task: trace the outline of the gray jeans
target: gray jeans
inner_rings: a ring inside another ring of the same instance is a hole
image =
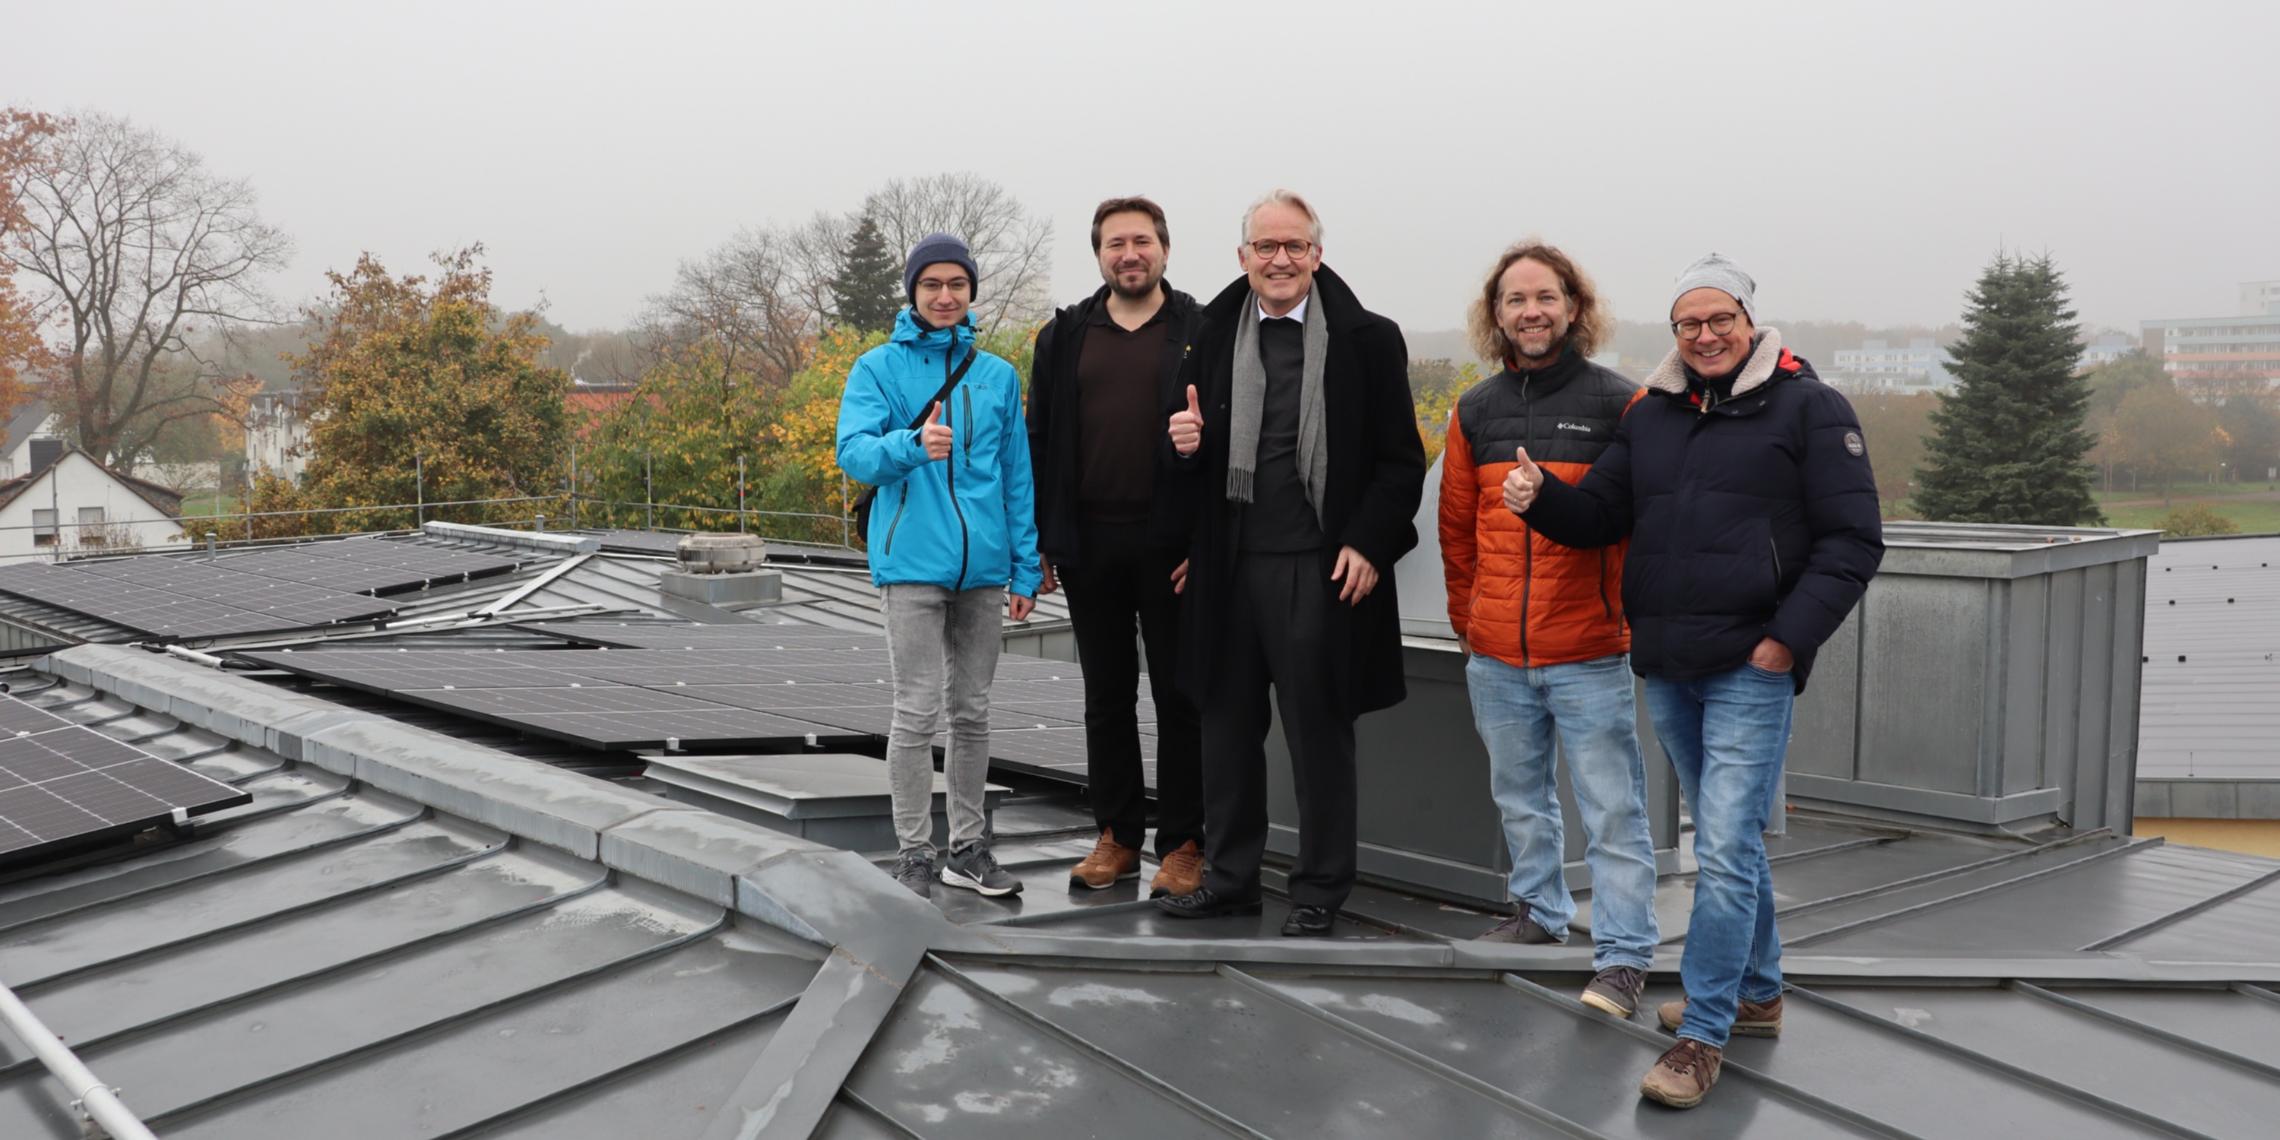
[[[932,848],[933,739],[948,718],[947,807],[950,845],[954,848],[982,838],[984,794],[988,767],[989,689],[1002,647],[1001,614],[1006,600],[1002,586],[960,592],[925,584],[891,584],[883,587],[889,657],[894,686],[894,708],[887,753],[894,818],[901,849]]]

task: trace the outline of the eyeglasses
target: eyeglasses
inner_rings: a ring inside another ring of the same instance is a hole
[[[1673,322],[1670,326],[1675,335],[1681,339],[1691,340],[1699,336],[1706,325],[1714,335],[1723,336],[1731,333],[1741,314],[1729,312],[1715,315],[1706,321],[1691,318]]]
[[[1279,250],[1287,253],[1293,262],[1302,261],[1316,247],[1311,241],[1300,239],[1278,241],[1270,239],[1261,239],[1248,242],[1249,247],[1256,257],[1263,261],[1271,261]]]

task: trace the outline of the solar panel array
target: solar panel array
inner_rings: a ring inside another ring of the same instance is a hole
[[[606,638],[624,647],[529,649],[325,649],[244,653],[245,659],[322,680],[597,748],[779,745],[888,735],[893,719],[893,688],[884,638],[873,634],[776,626],[690,626],[598,622],[535,627],[583,644]],[[1082,778],[1082,681],[1069,663],[1005,654],[992,689],[992,754],[1057,776]],[[1143,705],[1144,722],[1152,725],[1153,709]]]
[[[212,557],[141,557],[57,564],[32,563],[0,567],[0,591],[103,620],[155,637],[198,638],[287,630],[392,616],[396,606],[375,599],[379,595],[510,571],[523,564],[517,557],[374,539],[314,543]]]
[[[344,592],[380,595],[509,572],[526,562],[508,555],[449,549],[420,544],[376,539],[353,539],[302,544],[219,556],[202,564]]]
[[[174,817],[177,810],[187,816],[251,802],[248,793],[12,698],[0,695],[0,858],[16,859],[57,844],[140,830]]]
[[[32,563],[0,566],[0,591],[105,621],[159,638],[197,638],[291,629],[390,616],[395,607],[376,599],[212,569],[210,565],[163,558],[147,558],[105,563],[53,565]]]

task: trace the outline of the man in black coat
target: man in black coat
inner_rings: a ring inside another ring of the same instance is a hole
[[[1642,1080],[1642,1095],[1680,1109],[1699,1103],[1716,1080],[1730,1035],[1776,1036],[1781,1028],[1782,986],[1774,893],[1762,837],[1776,801],[1796,694],[1803,691],[1818,650],[1859,600],[1882,558],[1880,511],[1860,424],[1846,400],[1782,346],[1779,331],[1754,326],[1754,282],[1729,260],[1712,253],[1680,274],[1670,314],[1677,347],[1646,380],[1646,390],[1581,483],[1571,488],[1521,453],[1505,487],[1505,503],[1539,532],[1565,545],[1590,547],[1631,537],[1623,584],[1624,609],[1633,627],[1632,668],[1645,678],[1650,715],[1691,810],[1699,872],[1681,968],[1685,998],[1662,1005],[1659,1020],[1680,1037]]]
[[[1181,365],[1200,318],[1197,301],[1163,281],[1170,246],[1164,211],[1149,198],[1111,198],[1097,206],[1090,235],[1105,283],[1090,298],[1061,310],[1037,337],[1028,410],[1044,591],[1065,585],[1084,681],[1088,797],[1100,832],[1094,850],[1071,870],[1071,889],[1105,889],[1138,875],[1147,814],[1147,789],[1136,704],[1139,670],[1135,626],[1144,640],[1155,713],[1157,807],[1155,896],[1190,893],[1201,886],[1203,869],[1200,724],[1194,706],[1176,686],[1179,604],[1174,577],[1185,565],[1189,520],[1182,497],[1163,471],[1171,455],[1160,426],[1163,408],[1181,398]]]
[[[1210,302],[1187,366],[1184,402],[1170,415],[1167,434],[1191,489],[1195,520],[1186,584],[1181,683],[1202,708],[1207,871],[1202,888],[1157,902],[1170,915],[1195,918],[1258,913],[1267,823],[1263,742],[1269,727],[1268,689],[1273,688],[1291,758],[1299,815],[1299,851],[1287,885],[1292,908],[1283,935],[1327,935],[1356,875],[1357,842],[1354,719],[1406,695],[1392,567],[1418,541],[1414,527],[1426,466],[1407,380],[1407,351],[1396,324],[1363,308],[1350,289],[1322,265],[1321,222],[1303,198],[1278,189],[1247,211],[1238,258],[1246,274]]]

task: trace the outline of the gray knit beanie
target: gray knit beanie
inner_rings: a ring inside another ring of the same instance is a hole
[[[930,264],[953,263],[965,268],[971,280],[971,299],[979,299],[979,273],[968,246],[961,238],[945,233],[933,233],[922,238],[909,252],[904,273],[906,300],[915,306],[915,284],[922,271]]]
[[[1736,300],[1753,325],[1757,320],[1754,308],[1754,280],[1737,265],[1719,253],[1711,252],[1687,267],[1676,279],[1670,305],[1674,309],[1678,299],[1691,290],[1707,287],[1725,292]]]

